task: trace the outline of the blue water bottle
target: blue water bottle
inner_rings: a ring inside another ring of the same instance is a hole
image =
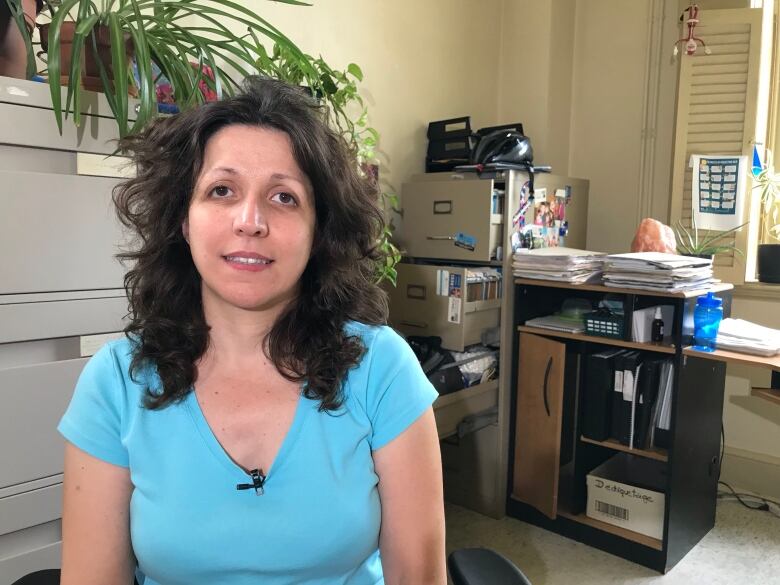
[[[702,351],[710,352],[715,350],[715,345],[718,329],[723,316],[722,299],[710,292],[705,296],[698,297],[696,306],[694,312],[694,349]]]

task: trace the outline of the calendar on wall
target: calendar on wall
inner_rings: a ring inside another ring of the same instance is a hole
[[[724,231],[743,225],[743,216],[747,167],[747,156],[721,156],[693,155],[691,159],[692,177],[692,207],[693,219],[698,229]]]

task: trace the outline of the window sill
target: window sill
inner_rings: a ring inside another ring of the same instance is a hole
[[[763,283],[756,281],[749,281],[742,284],[735,285],[733,293],[735,297],[757,299],[780,301],[780,284]]]

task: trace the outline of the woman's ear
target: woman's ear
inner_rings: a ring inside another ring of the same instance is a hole
[[[189,245],[189,225],[188,218],[185,218],[185,219],[182,225],[182,233],[185,240]]]

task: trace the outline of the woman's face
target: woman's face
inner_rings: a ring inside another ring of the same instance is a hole
[[[183,229],[195,265],[201,277],[204,307],[231,306],[249,310],[280,309],[297,295],[299,280],[310,258],[315,227],[314,195],[309,180],[300,169],[292,153],[290,140],[286,133],[277,130],[243,125],[232,125],[223,128],[211,137],[206,145],[202,169],[196,183]]]

